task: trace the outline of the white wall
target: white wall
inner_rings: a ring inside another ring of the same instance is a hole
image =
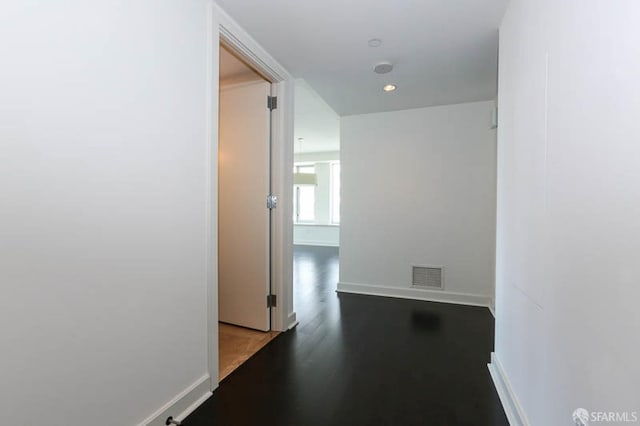
[[[495,131],[490,129],[492,101],[384,113],[341,117],[342,199],[340,253],[340,281],[338,289],[410,297],[441,298],[442,294],[431,294],[418,290],[411,290],[411,265],[443,265],[445,269],[445,289],[449,294],[444,298],[471,303],[486,304],[493,293],[495,216]]]
[[[640,332],[640,285],[640,142],[640,34],[637,23],[640,19],[640,2],[629,0],[610,2],[589,1],[513,0],[502,23],[500,35],[497,247],[496,354],[523,412],[532,425],[572,424],[571,415],[578,406],[591,411],[640,411]]]
[[[330,247],[338,247],[340,239],[340,227],[336,225],[294,225],[294,244],[297,245],[325,246]]]
[[[3,423],[15,425],[133,425],[207,374],[205,251],[205,225],[207,146],[206,122],[207,12],[204,0],[115,0],[48,2],[21,1],[3,2],[0,20],[0,260],[0,336],[0,409]]]

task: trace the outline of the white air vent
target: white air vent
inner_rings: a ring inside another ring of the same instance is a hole
[[[412,287],[428,289],[444,289],[444,268],[439,266],[412,266]]]

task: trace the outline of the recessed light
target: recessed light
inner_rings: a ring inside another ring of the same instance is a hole
[[[383,42],[379,39],[375,38],[368,40],[368,45],[371,47],[379,47],[382,43]]]
[[[385,74],[391,72],[393,68],[393,65],[389,62],[383,62],[376,64],[374,67],[374,72],[378,74]]]
[[[397,86],[393,84],[388,84],[384,86],[383,89],[386,92],[391,92],[397,89]]]

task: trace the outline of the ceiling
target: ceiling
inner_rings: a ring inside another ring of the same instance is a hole
[[[219,4],[277,60],[296,77],[305,79],[340,116],[493,99],[496,95],[498,27],[508,0],[354,0],[346,2],[341,0],[305,1],[277,0],[217,0]],[[374,65],[381,61],[391,61],[395,68],[390,74],[378,75],[372,71]],[[396,92],[384,93],[381,87],[387,83],[398,85]],[[369,47],[367,41],[373,38],[382,39],[381,47]]]
[[[309,85],[303,79],[296,80],[295,97],[294,142],[294,153],[301,153],[339,151],[340,131],[339,117]]]

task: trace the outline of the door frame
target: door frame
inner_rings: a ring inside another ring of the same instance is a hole
[[[272,145],[271,171],[272,175],[272,193],[278,197],[278,206],[272,213],[271,230],[271,271],[272,293],[277,296],[277,306],[271,310],[272,330],[285,331],[297,325],[293,304],[293,273],[292,269],[293,249],[293,232],[291,188],[293,183],[293,146],[294,92],[295,82],[292,76],[276,61],[213,0],[208,3],[207,65],[207,136],[207,186],[206,224],[207,268],[206,272],[207,286],[207,359],[211,390],[217,388],[219,380],[218,355],[218,240],[217,223],[218,201],[218,151],[219,47],[221,42],[264,76],[272,85],[272,95],[278,96],[278,106],[272,113],[271,139]]]

